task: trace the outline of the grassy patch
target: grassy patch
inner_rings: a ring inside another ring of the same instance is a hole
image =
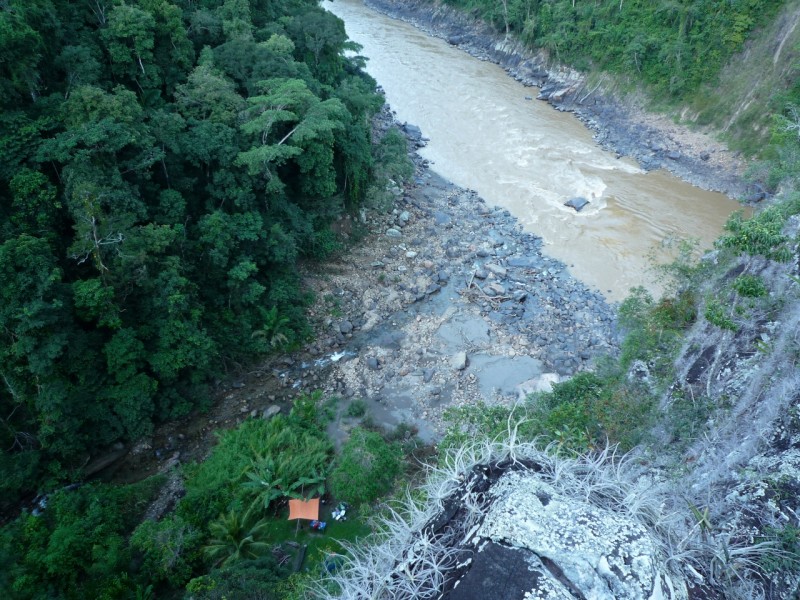
[[[307,546],[305,557],[302,567],[302,571],[319,572],[322,568],[322,564],[328,554],[342,552],[337,540],[354,541],[364,538],[372,532],[371,527],[364,521],[358,518],[354,510],[349,511],[347,521],[334,521],[331,516],[331,511],[335,504],[330,503],[320,507],[320,520],[325,521],[328,525],[323,533],[310,529],[308,521],[301,520],[299,528],[296,520],[288,521],[288,508],[282,510],[276,518],[269,519],[266,529],[266,536],[270,543],[279,544],[286,549],[292,547],[287,542],[301,546]]]

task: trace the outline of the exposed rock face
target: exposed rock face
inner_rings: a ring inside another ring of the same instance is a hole
[[[529,567],[534,573],[527,592],[537,598],[567,598],[574,596],[604,600],[640,599],[667,596],[666,590],[662,590],[658,548],[648,531],[629,517],[565,496],[530,472],[511,471],[502,476],[488,493],[494,499],[473,543],[478,548],[472,563],[474,568],[482,562],[481,547],[484,539],[526,551]],[[486,591],[485,598],[492,595],[491,588]]]
[[[378,546],[353,548],[355,556],[336,578],[343,598],[440,598],[448,600],[576,600],[682,600],[688,598],[688,582],[662,552],[673,532],[688,542],[692,537],[691,525],[678,519],[679,531],[669,532],[670,509],[662,487],[625,463],[616,463],[607,452],[594,458],[566,459],[536,449],[532,444],[500,443],[473,444],[450,456],[436,476],[425,485],[426,505],[408,504],[405,518],[388,518],[387,527],[394,535]],[[488,462],[472,462],[479,457]]]

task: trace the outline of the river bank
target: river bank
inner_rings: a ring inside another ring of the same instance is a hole
[[[646,170],[665,169],[695,186],[747,201],[756,201],[762,197],[761,189],[745,183],[742,177],[746,164],[742,158],[708,134],[677,125],[668,116],[651,113],[644,109],[644,99],[631,95],[621,96],[609,91],[610,83],[602,79],[590,82],[585,74],[553,63],[544,52],[531,52],[520,42],[497,33],[488,25],[450,7],[424,0],[365,0],[366,5],[391,17],[406,21],[434,36],[438,37],[480,59],[498,64],[512,77],[525,85],[539,88],[537,98],[546,101],[558,110],[572,112],[593,131],[595,139],[601,146],[623,156],[631,156]]]
[[[304,285],[317,299],[308,314],[314,329],[313,340],[297,352],[268,358],[217,384],[214,404],[209,412],[160,426],[154,435],[140,441],[112,468],[117,481],[133,481],[159,471],[166,472],[179,463],[203,459],[214,444],[217,430],[233,427],[249,418],[267,418],[290,410],[296,397],[320,390],[324,399],[336,399],[329,434],[339,443],[359,420],[347,416],[352,403],[362,403],[373,423],[388,428],[405,425],[425,442],[434,443],[444,431],[443,413],[447,408],[476,403],[511,403],[533,390],[548,389],[552,383],[593,367],[596,358],[617,352],[616,310],[600,294],[569,275],[566,265],[541,253],[542,239],[524,231],[506,209],[488,206],[475,192],[458,187],[437,175],[415,149],[425,144],[415,126],[403,126],[416,173],[405,185],[388,187],[395,203],[387,210],[362,210],[359,223],[346,216],[336,226],[347,237],[357,226],[366,231],[356,244],[329,262],[305,264],[302,274]],[[374,125],[379,134],[394,125],[392,112],[385,106]]]

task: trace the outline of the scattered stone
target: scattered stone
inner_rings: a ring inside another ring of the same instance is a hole
[[[397,229],[393,228],[389,228],[386,232],[386,236],[389,237],[397,238],[402,237],[402,233]]]
[[[426,295],[430,295],[435,293],[441,290],[441,286],[440,286],[436,284],[432,283],[427,286],[425,293]]]
[[[351,322],[346,320],[340,322],[338,327],[339,331],[343,334],[350,334],[353,330],[353,326]]]
[[[491,295],[498,296],[502,296],[506,294],[506,287],[499,283],[495,282],[489,284],[484,291],[488,293],[491,292]]]
[[[406,258],[412,259],[417,257],[418,253],[415,251],[407,251],[405,254]]]
[[[268,420],[280,414],[281,412],[281,407],[276,404],[273,404],[261,411],[261,418]]]
[[[375,371],[379,369],[379,362],[377,358],[373,356],[370,356],[366,358],[366,365],[369,370],[371,370]]]
[[[451,365],[455,370],[462,371],[467,367],[468,363],[468,359],[467,355],[465,351],[461,351],[453,355],[451,359]]]
[[[507,274],[507,269],[499,265],[492,263],[487,263],[484,267],[487,271],[493,274],[499,278],[505,278]]]

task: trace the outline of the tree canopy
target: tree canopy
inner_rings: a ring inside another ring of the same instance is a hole
[[[3,499],[10,502],[44,464],[69,466],[101,447],[146,435],[158,421],[182,415],[208,401],[205,382],[229,361],[245,359],[300,340],[307,332],[303,317],[304,295],[297,278],[296,261],[331,251],[329,222],[342,211],[359,205],[372,174],[369,118],[382,104],[373,83],[344,52],[351,48],[341,21],[309,0],[10,0],[0,5],[0,431]],[[11,462],[26,466],[24,476],[12,471]]]

